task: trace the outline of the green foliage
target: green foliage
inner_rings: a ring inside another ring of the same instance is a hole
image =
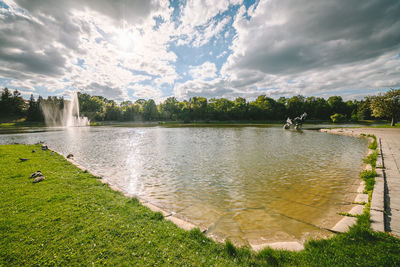
[[[332,96],[328,98],[328,103],[331,108],[332,113],[345,114],[347,113],[347,109],[346,104],[343,100],[341,96]]]
[[[371,170],[365,170],[360,173],[360,177],[365,181],[366,187],[365,186],[366,191],[372,191],[375,183],[375,178],[377,174],[375,170],[369,171]]]
[[[34,96],[31,94],[29,102],[29,106],[27,112],[27,121],[36,122],[43,122],[44,120],[44,119],[40,106],[42,100],[40,97],[37,102],[36,100],[35,102]]]
[[[369,144],[368,148],[374,150],[378,149],[377,148],[377,140],[375,135],[368,135],[368,137],[372,137],[373,138],[373,142]]]
[[[249,121],[268,121],[284,120],[288,117],[295,118],[306,111],[310,120],[328,120],[332,114],[337,113],[342,114],[353,121],[357,121],[365,119],[371,119],[370,98],[360,101],[350,101],[344,102],[340,96],[332,96],[328,100],[318,97],[306,97],[299,95],[288,98],[282,97],[276,100],[261,94],[253,101],[248,101],[241,97],[231,100],[223,98],[215,98],[209,99],[199,96],[193,97],[188,100],[179,101],[174,97],[170,97],[158,104],[152,99],[139,99],[134,102],[126,101],[119,103],[101,96],[92,96],[86,93],[78,93],[79,104],[81,115],[88,117],[92,121],[154,121],[158,120],[192,122],[201,121],[205,122],[216,121],[230,121],[234,120]],[[39,96],[36,102],[33,96],[25,103],[18,91],[10,92],[6,87],[2,93],[0,104],[1,116],[9,121],[25,116],[28,121],[43,122],[43,115],[40,108],[41,105],[52,105],[58,108],[62,108],[64,99],[56,97],[50,97],[45,100]]]
[[[370,154],[364,159],[364,163],[369,164],[374,168],[376,167],[376,161],[378,157],[378,152],[375,150],[374,152]]]
[[[346,120],[346,116],[342,114],[335,113],[334,115],[330,116],[331,119],[333,123],[345,122],[344,121]]]
[[[0,118],[19,118],[23,116],[27,107],[19,91],[15,89],[12,93],[8,88],[4,88],[1,93],[0,102]]]
[[[360,101],[355,100],[344,102],[341,96],[332,96],[327,99],[316,97],[306,97],[299,95],[289,98],[281,97],[277,101],[264,95],[260,95],[253,101],[247,102],[243,97],[238,97],[234,101],[223,98],[218,98],[207,99],[203,97],[193,97],[188,100],[179,101],[174,97],[170,97],[158,105],[152,100],[139,99],[133,103],[129,101],[124,101],[119,104],[101,96],[92,96],[86,93],[78,93],[79,102],[81,114],[88,117],[92,121],[102,121],[106,120],[121,121],[131,121],[180,120],[185,122],[196,121],[259,120],[283,120],[289,117],[293,118],[307,111],[308,118],[315,120],[326,120],[331,118],[333,122],[340,122],[348,119],[352,121],[369,120],[372,116],[392,119],[392,127],[400,116],[400,89],[392,90],[383,95],[368,97]],[[62,108],[63,98],[51,97],[45,100],[39,96],[36,102],[32,95],[27,104],[16,89],[13,93],[5,87],[1,93],[0,106],[0,117],[11,119],[25,117],[30,121],[43,122],[43,117],[39,105],[46,104],[56,105]]]
[[[391,126],[395,126],[396,123],[400,116],[400,89],[396,90],[392,89],[382,95],[382,94],[375,96],[370,97],[371,107],[372,112],[373,116],[381,118],[390,118],[392,121]]]
[[[236,247],[230,242],[232,241],[226,240],[225,245],[225,249],[227,253],[227,254],[233,257],[237,255]]]

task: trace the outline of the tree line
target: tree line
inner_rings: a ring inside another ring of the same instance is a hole
[[[92,121],[182,121],[186,122],[199,121],[263,121],[284,120],[288,117],[295,118],[306,111],[309,120],[332,120],[333,122],[370,120],[378,118],[391,119],[393,125],[400,116],[400,89],[392,89],[386,93],[373,96],[368,96],[361,100],[354,100],[344,101],[341,96],[332,96],[326,99],[321,97],[306,97],[299,95],[288,98],[282,97],[276,100],[261,94],[253,102],[241,97],[231,100],[223,98],[215,98],[193,97],[187,100],[179,101],[174,97],[170,97],[157,105],[153,99],[139,99],[134,102],[130,101],[117,102],[100,96],[92,96],[86,93],[78,93],[81,115],[86,116]],[[62,97],[51,96],[46,99],[39,96],[37,100],[31,95],[30,99],[25,101],[16,89],[13,93],[5,87],[1,93],[0,108],[2,118],[9,118],[26,117],[27,121],[43,121],[43,115],[40,108],[43,103],[50,103],[62,109],[65,101]]]

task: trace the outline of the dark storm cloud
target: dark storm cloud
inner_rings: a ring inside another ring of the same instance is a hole
[[[327,68],[335,65],[351,63],[374,58],[394,50],[400,50],[400,1],[396,0],[389,1],[373,0],[362,1],[354,0],[322,1],[299,0],[295,1],[280,0],[260,3],[258,8],[263,9],[263,13],[254,16],[250,22],[244,22],[238,30],[238,47],[243,49],[244,54],[234,54],[230,59],[230,69],[250,69],[272,74],[285,74],[296,73],[319,68]]]

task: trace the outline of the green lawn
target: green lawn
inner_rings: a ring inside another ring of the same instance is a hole
[[[383,233],[374,233],[369,228],[368,213],[360,216],[358,224],[345,234],[340,234],[329,240],[312,241],[306,244],[305,250],[298,252],[290,252],[267,249],[259,253],[255,253],[245,248],[240,249],[233,247],[230,243],[220,244],[208,239],[198,230],[184,231],[165,219],[160,213],[155,213],[143,206],[135,199],[130,199],[104,185],[95,177],[79,169],[57,154],[51,156],[49,151],[40,151],[39,146],[27,145],[1,145],[0,153],[0,266],[37,265],[96,265],[100,264],[115,265],[213,265],[232,266],[236,265],[255,266],[261,265],[342,266],[346,265],[363,266],[400,266],[400,240]],[[47,179],[34,185],[28,176],[37,170],[41,171]],[[30,159],[24,162],[19,161],[19,157]],[[38,151],[32,153],[33,148]]]

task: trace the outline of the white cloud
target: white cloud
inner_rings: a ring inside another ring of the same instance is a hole
[[[223,0],[219,1],[209,0],[188,0],[185,6],[182,11],[183,14],[181,20],[183,25],[188,28],[194,28],[195,26],[204,25],[210,20],[218,14],[228,9],[229,5],[229,1]]]
[[[201,65],[195,66],[190,66],[189,74],[195,79],[199,79],[203,80],[208,78],[212,78],[216,77],[217,68],[216,67],[214,63],[208,62],[206,62]]]
[[[261,2],[248,11],[242,6],[235,17],[233,25],[237,33],[230,48],[233,52],[228,58],[220,72],[223,77],[239,90],[245,90],[250,87],[257,88],[278,96],[282,94],[293,95],[298,93],[307,95],[320,94],[328,92],[332,94],[339,90],[371,89],[379,87],[394,87],[400,85],[400,61],[397,55],[400,48],[400,32],[394,28],[400,28],[400,20],[396,13],[400,12],[400,6],[394,2],[366,1],[362,6],[356,1],[335,1],[331,2],[305,1],[270,0]]]
[[[128,98],[127,89],[131,84],[157,78],[156,83],[160,85],[165,84],[172,84],[178,76],[173,65],[177,58],[175,54],[167,49],[174,26],[169,20],[172,12],[167,1],[142,1],[113,3],[112,5],[107,1],[71,1],[59,3],[54,2],[48,3],[18,0],[6,2],[10,7],[6,9],[0,9],[0,78],[7,78],[13,81],[9,84],[34,91],[36,86],[45,88],[50,92],[70,87],[117,99]],[[164,22],[157,26],[154,17],[160,17]],[[77,57],[84,63],[81,67],[77,65]]]
[[[139,85],[139,84],[134,86],[130,89],[134,91],[133,96],[134,94],[134,97],[139,98],[152,99],[156,101],[154,102],[159,102],[160,98],[162,97],[162,93],[160,90],[156,89],[152,86],[148,85]]]
[[[194,32],[192,39],[193,39],[192,44],[195,47],[199,47],[204,45],[208,43],[211,39],[211,38],[215,36],[220,37],[219,35],[224,29],[226,25],[230,22],[230,18],[226,17],[220,21],[214,20],[211,21],[205,29],[200,31],[200,30]]]
[[[253,97],[259,94],[274,96],[301,94],[308,95],[327,95],[348,90],[368,90],[372,92],[379,88],[400,87],[400,21],[399,17],[400,5],[395,1],[365,0],[361,5],[357,0],[319,1],[262,0],[247,9],[243,4],[234,15],[232,5],[242,4],[241,0],[221,1],[203,0],[189,0],[180,4],[181,16],[173,17],[175,13],[168,0],[148,0],[125,1],[90,0],[50,1],[6,0],[8,8],[0,7],[0,77],[7,80],[8,85],[26,92],[44,92],[58,94],[62,91],[77,89],[121,100],[129,97],[129,90],[133,88],[135,97],[145,97],[161,99],[167,95],[159,88],[174,89],[176,96],[189,96],[199,95],[231,98],[237,96]],[[220,71],[210,57],[215,57],[218,63],[228,57]],[[194,80],[177,83],[182,77],[186,78],[189,73]],[[189,55],[186,49],[200,53],[195,55]],[[232,37],[233,41],[229,48],[225,47]],[[207,44],[215,47],[211,50],[206,50]],[[189,47],[174,47],[185,44]],[[193,67],[198,62],[205,62]]]

